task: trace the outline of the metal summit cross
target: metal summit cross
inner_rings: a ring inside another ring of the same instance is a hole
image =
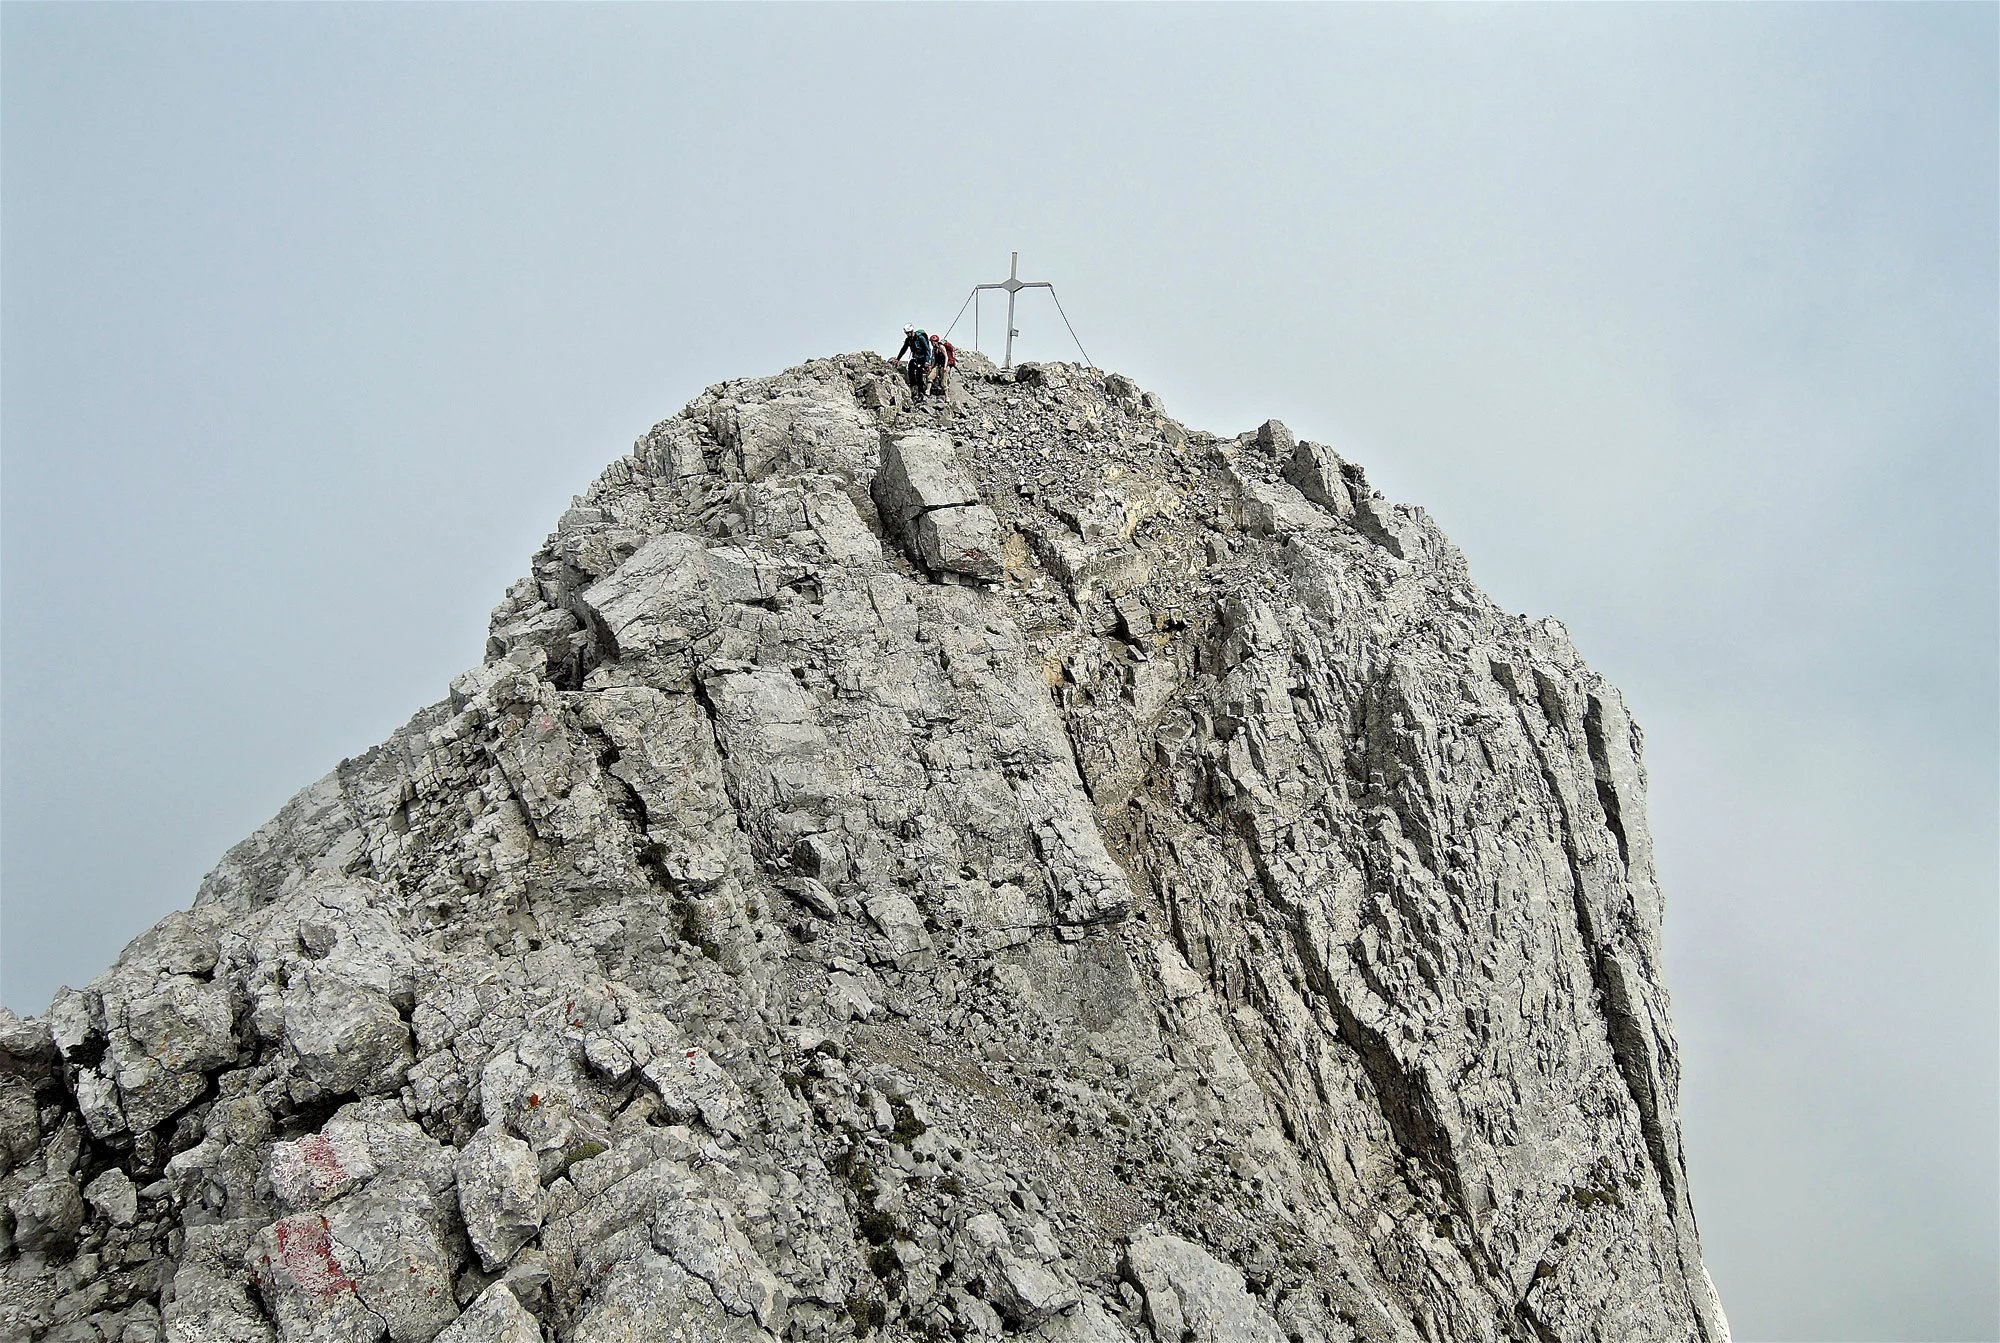
[[[947,338],[962,318],[966,307],[973,308],[975,328],[974,347],[979,348],[979,296],[985,290],[1003,290],[1008,294],[1007,335],[1003,368],[1011,369],[1013,338],[1020,333],[1014,325],[1015,301],[1019,291],[1030,288],[1048,289],[1056,308],[1086,364],[1095,367],[1080,342],[1062,307],[1053,283],[1021,281],[1018,277],[1018,251],[1010,255],[1010,273],[1007,281],[978,284],[973,287],[945,334]]]
[[[1050,289],[1053,296],[1053,285],[1048,282],[1024,282],[1017,279],[1018,263],[1018,251],[1010,253],[1010,277],[1004,282],[978,284],[974,286],[975,296],[978,291],[997,289],[1004,290],[1008,293],[1007,334],[1003,368],[1011,368],[1011,351],[1013,339],[1018,333],[1014,323],[1015,299],[1020,289],[1037,287]],[[978,314],[975,306],[975,348],[978,347]]]

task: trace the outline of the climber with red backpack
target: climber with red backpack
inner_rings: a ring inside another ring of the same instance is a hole
[[[900,362],[906,353],[910,358],[907,375],[911,390],[916,399],[921,400],[929,380],[929,369],[933,356],[932,342],[923,330],[906,324],[904,342],[892,362]]]
[[[955,346],[942,336],[933,336],[931,340],[933,356],[934,378],[934,394],[938,396],[946,396],[947,370],[956,366],[956,355]]]

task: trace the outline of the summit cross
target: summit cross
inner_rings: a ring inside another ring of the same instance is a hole
[[[1007,281],[974,285],[975,292],[994,289],[1004,290],[1008,293],[1007,334],[1003,368],[1011,368],[1011,352],[1013,339],[1018,332],[1014,325],[1015,296],[1022,289],[1035,287],[1050,288],[1053,292],[1053,285],[1048,282],[1025,282],[1018,279],[1018,251],[1010,252],[1010,273]],[[975,349],[978,343],[977,334],[975,330]],[[975,310],[975,328],[977,325],[977,314]]]

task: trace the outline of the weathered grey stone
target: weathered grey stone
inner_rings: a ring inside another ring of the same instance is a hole
[[[365,1125],[337,1119],[328,1123],[320,1132],[294,1141],[277,1143],[271,1149],[268,1179],[275,1196],[294,1209],[315,1207],[358,1188],[376,1173]]]
[[[709,1198],[662,1199],[652,1225],[652,1246],[708,1286],[719,1306],[730,1316],[754,1318],[761,1328],[775,1332],[783,1328],[787,1307],[783,1287],[765,1265],[728,1210]]]
[[[119,958],[121,964],[143,965],[150,971],[162,970],[175,975],[205,976],[213,970],[219,957],[221,935],[228,921],[227,911],[213,906],[198,906],[193,909],[174,911],[130,944]]]
[[[9,1072],[24,1076],[32,1075],[54,1061],[55,1041],[48,1021],[31,1018],[24,1020],[10,1009],[0,1008],[0,1060]]]
[[[0,1177],[32,1156],[40,1142],[39,1112],[33,1088],[25,1078],[0,1073]]]
[[[874,497],[885,523],[898,529],[907,528],[921,513],[938,509],[964,507],[981,502],[978,492],[966,478],[955,457],[949,437],[936,431],[919,431],[895,437],[884,445],[873,487]]]
[[[738,1128],[742,1107],[741,1096],[735,1084],[706,1050],[694,1045],[656,1042],[652,1057],[641,1068],[642,1075],[655,1089],[666,1113],[681,1122],[699,1121],[717,1133],[734,1133]]]
[[[1127,1248],[1123,1270],[1144,1294],[1146,1318],[1158,1343],[1284,1343],[1284,1333],[1245,1290],[1243,1273],[1217,1260],[1204,1249],[1176,1237],[1154,1234],[1135,1237]]]
[[[809,482],[803,499],[807,521],[831,560],[841,565],[863,565],[880,561],[882,554],[880,541],[863,520],[849,495],[830,480],[818,479]]]
[[[453,1262],[438,1232],[433,1197],[422,1185],[410,1180],[377,1180],[367,1190],[336,1200],[322,1209],[284,1217],[255,1235],[246,1254],[283,1340],[317,1338],[372,1340],[386,1335],[395,1343],[427,1343],[458,1313],[451,1293]]]
[[[1296,445],[1297,441],[1293,433],[1281,420],[1269,419],[1262,424],[1256,432],[1255,439],[1259,447],[1276,460],[1283,461],[1288,459]]]
[[[283,1033],[285,1044],[300,1072],[322,1092],[334,1095],[349,1093],[378,1094],[398,1089],[413,1059],[410,1031],[386,995],[325,972],[308,971],[285,996]]]
[[[1324,529],[1328,524],[1326,517],[1311,506],[1301,492],[1284,481],[1270,481],[1235,475],[1235,482],[1240,496],[1239,513],[1242,528],[1254,537],[1281,537],[1294,533]]]
[[[71,1242],[87,1218],[86,1208],[76,1179],[66,1171],[36,1174],[31,1168],[17,1171],[4,1188],[5,1210],[11,1216],[13,1245],[16,1250],[58,1253]]]
[[[884,446],[874,485],[874,497],[885,524],[903,536],[918,559],[933,573],[953,573],[995,581],[1003,575],[997,519],[958,467],[949,438],[934,432],[922,432],[897,437]]]
[[[986,1284],[987,1300],[1013,1325],[1021,1329],[1035,1329],[1056,1314],[1078,1304],[1080,1291],[1060,1273],[1033,1258],[1016,1252],[1005,1223],[995,1213],[981,1213],[967,1222],[960,1236],[958,1255]]]
[[[542,1343],[542,1332],[536,1320],[520,1303],[510,1288],[505,1283],[495,1283],[484,1290],[455,1320],[436,1336],[438,1343]]]
[[[161,1297],[162,1328],[167,1343],[274,1343],[276,1332],[252,1295],[252,1273],[245,1263],[245,1255],[259,1227],[247,1220],[197,1224],[185,1228],[182,1254]]]
[[[459,1150],[455,1165],[459,1206],[469,1237],[489,1272],[506,1265],[521,1247],[536,1237],[542,1224],[542,1202],[537,1163],[526,1142],[488,1127]]]
[[[663,1343],[769,1343],[777,1337],[748,1317],[730,1315],[717,1303],[709,1285],[664,1254],[643,1252],[618,1260],[596,1286],[571,1336],[574,1343],[618,1343],[638,1339],[659,1340]]]
[[[233,1012],[228,993],[220,986],[184,975],[171,975],[156,980],[133,965],[110,973],[102,990],[109,1054],[124,1120],[135,1132],[150,1129],[197,1099],[206,1088],[206,1071],[235,1058],[237,1047],[233,1032]]]
[[[1047,1343],[1132,1343],[1133,1334],[1093,1297],[1086,1296],[1075,1306],[1045,1322],[1034,1333]]]
[[[675,533],[652,538],[614,573],[576,596],[577,606],[602,644],[604,656],[659,668],[666,677],[686,670],[683,660],[696,643],[712,633],[719,619],[715,597],[710,589],[706,547],[695,537]]]
[[[1283,476],[1309,500],[1342,520],[1350,520],[1354,515],[1354,501],[1344,473],[1345,463],[1334,450],[1324,445],[1302,440],[1292,446],[1283,460]]]
[[[1004,573],[998,524],[992,511],[982,503],[926,511],[914,521],[910,533],[916,552],[927,567],[935,573],[953,573],[996,582]]]
[[[138,1192],[129,1177],[121,1170],[114,1167],[101,1173],[83,1188],[83,1197],[99,1214],[116,1226],[129,1226],[137,1219],[138,1203]]]
[[[1416,532],[1409,522],[1398,514],[1395,506],[1384,499],[1362,490],[1355,490],[1353,520],[1360,531],[1398,559],[1409,559],[1416,549]]]
[[[921,913],[907,894],[899,890],[891,890],[869,896],[865,903],[870,917],[885,938],[891,953],[899,966],[909,968],[927,960],[932,943],[924,925]]]

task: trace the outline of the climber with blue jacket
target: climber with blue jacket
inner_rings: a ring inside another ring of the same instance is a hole
[[[900,362],[906,353],[911,358],[906,374],[914,397],[920,401],[923,397],[929,379],[929,369],[933,355],[930,339],[923,330],[906,324],[904,342],[892,362]]]

